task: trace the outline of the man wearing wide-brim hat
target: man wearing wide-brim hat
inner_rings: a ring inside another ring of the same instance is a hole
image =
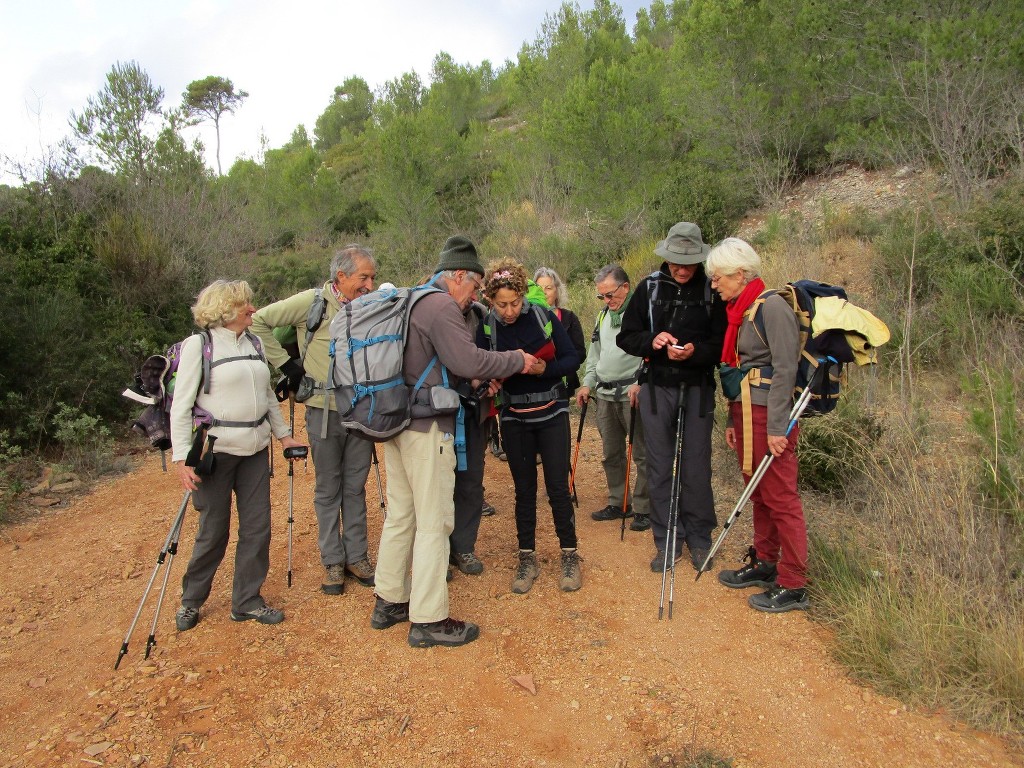
[[[711,445],[714,410],[714,371],[719,359],[727,325],[725,305],[710,286],[703,264],[710,250],[697,224],[679,221],[656,247],[654,253],[664,260],[659,270],[640,282],[623,316],[616,344],[629,354],[648,359],[647,370],[641,374],[639,404],[647,453],[648,487],[652,528],[656,550],[651,569],[661,573],[667,556],[680,560],[685,542],[694,568],[700,568],[711,546],[711,533],[717,524],[711,482]],[[677,506],[675,551],[670,550],[669,517],[675,491]],[[681,450],[676,454],[677,427],[682,429]],[[678,471],[678,486],[673,489],[673,468]]]

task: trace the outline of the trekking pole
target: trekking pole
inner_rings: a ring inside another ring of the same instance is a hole
[[[292,587],[292,567],[294,507],[294,459],[306,459],[308,455],[308,446],[298,446],[284,449],[283,456],[288,462],[289,492],[288,515],[288,544],[287,587]]]
[[[632,453],[636,419],[636,407],[631,405],[628,438],[623,502],[622,505],[622,517],[620,533],[620,542],[624,541],[625,523],[627,513],[629,494],[631,459]]]
[[[176,544],[186,509],[191,495],[191,491],[186,491],[182,501],[163,546],[159,554],[150,578],[141,598],[134,616],[123,641],[114,668],[117,669],[122,659],[128,651],[129,642],[160,568],[165,561],[167,555],[171,548],[172,541]],[[166,574],[164,582],[166,585]]]
[[[665,558],[663,562],[661,590],[658,619],[662,619],[664,609],[666,578],[671,569],[671,575],[669,581],[669,602],[668,619],[672,620],[675,572],[675,557],[677,538],[677,525],[679,510],[679,498],[681,491],[681,475],[680,468],[683,443],[683,423],[686,406],[687,384],[680,384],[678,396],[675,451],[673,466],[669,521],[666,539]]]
[[[581,411],[577,434],[575,450],[570,476],[570,487],[573,504],[577,507],[579,506],[575,482],[575,478],[585,419],[589,402],[589,397],[582,402]]]
[[[386,503],[384,493],[382,487],[380,467],[375,445],[377,444],[372,444],[372,448],[371,457],[375,472],[377,488],[380,501],[380,505],[384,519],[386,519]]]
[[[165,595],[171,569],[177,550],[183,518],[183,514],[172,530],[173,534],[170,541],[170,545],[167,549],[168,556],[161,586],[158,596],[150,632],[145,651],[144,659],[148,659],[152,648],[156,645],[155,633]]]
[[[769,450],[750,479],[728,518],[723,525],[722,530],[703,563],[698,570],[695,581],[708,569],[708,564],[713,558],[723,542],[731,527],[767,471],[774,458],[773,453]],[[785,436],[789,436],[812,397],[812,383],[809,382],[795,403],[791,410]],[[819,361],[819,367],[823,372],[823,381],[827,376],[827,370],[835,358]]]

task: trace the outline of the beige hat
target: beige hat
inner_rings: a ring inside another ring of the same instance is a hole
[[[700,228],[695,224],[687,222],[679,222],[670,229],[666,238],[658,243],[654,251],[656,255],[675,265],[691,265],[700,263],[705,261],[710,250],[711,246],[703,242]]]

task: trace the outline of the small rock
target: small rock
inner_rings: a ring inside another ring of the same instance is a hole
[[[79,489],[82,485],[81,481],[77,480],[73,480],[67,482],[51,486],[50,491],[54,493],[66,493]]]
[[[33,506],[40,508],[46,508],[54,506],[60,503],[60,499],[42,496],[30,499],[29,503]]]
[[[47,677],[36,677],[38,678],[33,678],[28,681],[28,686],[34,689],[43,687],[47,681]]]
[[[535,696],[537,691],[532,675],[521,675],[512,677],[513,682],[514,682]]]
[[[93,757],[103,753],[114,744],[108,740],[103,742],[95,743],[87,747],[83,750],[86,754]]]

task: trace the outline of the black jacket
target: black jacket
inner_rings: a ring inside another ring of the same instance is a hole
[[[714,386],[714,371],[720,360],[727,324],[725,305],[716,292],[711,290],[702,263],[687,284],[677,284],[668,269],[667,263],[663,263],[659,272],[639,282],[623,316],[621,329],[616,339],[618,346],[629,354],[647,359],[649,365],[645,381],[662,386],[677,386],[682,383]],[[655,351],[652,346],[653,338],[664,330],[677,337],[679,345],[694,343],[694,354],[686,361],[670,361],[665,348]],[[655,299],[652,307],[652,292]]]

